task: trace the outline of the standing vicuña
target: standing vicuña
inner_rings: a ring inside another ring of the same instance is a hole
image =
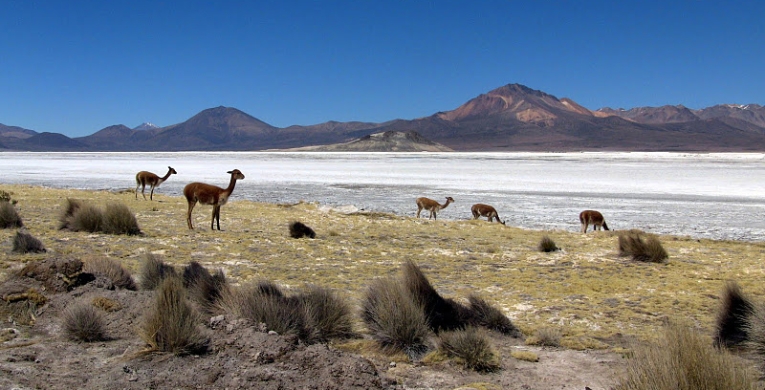
[[[593,226],[593,231],[597,230],[601,227],[605,230],[609,230],[609,229],[603,216],[600,212],[593,210],[585,210],[580,213],[579,218],[582,228],[582,232],[586,233],[588,226],[591,225]]]
[[[215,229],[215,223],[217,219],[217,229],[220,230],[220,207],[225,204],[233,191],[237,180],[242,180],[246,177],[237,169],[228,172],[231,176],[229,186],[225,189],[213,185],[197,182],[191,183],[185,186],[183,192],[188,203],[187,220],[188,228],[193,229],[191,218],[192,211],[197,202],[207,205],[212,205],[213,207],[211,226],[211,230]]]
[[[137,184],[135,194],[136,192],[136,200],[137,196],[138,187],[141,187],[142,195],[145,200],[145,186],[150,184],[151,191],[150,196],[150,200],[153,200],[153,195],[154,189],[168,179],[171,174],[177,174],[176,170],[169,166],[168,167],[168,171],[164,177],[160,177],[152,172],[145,171],[141,171],[136,174],[136,182]]]
[[[437,219],[437,212],[447,207],[451,203],[455,200],[451,197],[446,197],[446,202],[442,205],[436,201],[425,197],[421,197],[416,199],[416,203],[418,208],[416,215],[416,219],[420,217],[420,212],[424,209],[430,211],[430,215],[429,219]]]
[[[493,222],[494,218],[495,220],[505,226],[505,222],[501,221],[495,208],[489,205],[478,203],[480,204],[474,204],[471,208],[471,212],[474,219],[478,219],[481,216],[487,217],[489,222]]]

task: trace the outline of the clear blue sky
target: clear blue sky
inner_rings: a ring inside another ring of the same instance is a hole
[[[765,103],[765,3],[761,1],[364,1],[160,1],[125,0],[63,1],[7,0],[0,2],[0,123],[75,137],[87,135],[116,123],[134,127],[145,121],[162,126],[183,122],[203,109],[224,105],[239,109],[277,127],[316,124],[331,120],[380,122],[397,118],[412,119],[455,108],[473,97],[509,83],[519,83],[560,97],[568,97],[588,108],[676,105],[700,108],[722,103]]]

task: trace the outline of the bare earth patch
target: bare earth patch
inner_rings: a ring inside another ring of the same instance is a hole
[[[213,341],[211,354],[181,357],[147,352],[135,329],[154,294],[149,291],[109,290],[92,282],[63,293],[37,288],[46,301],[35,309],[29,325],[0,318],[0,388],[32,389],[261,388],[368,388],[585,389],[608,389],[615,385],[625,366],[626,353],[632,342],[651,342],[668,319],[681,318],[711,337],[717,308],[726,281],[736,281],[755,301],[762,301],[765,243],[701,240],[684,237],[658,236],[670,256],[667,264],[641,263],[619,256],[615,232],[532,231],[480,221],[431,221],[388,214],[341,213],[309,203],[276,205],[233,200],[221,208],[221,232],[208,230],[212,208],[198,205],[193,214],[195,230],[188,230],[185,221],[186,205],[184,199],[155,194],[153,202],[136,200],[133,192],[82,191],[23,186],[1,186],[2,190],[11,192],[28,233],[42,241],[48,253],[22,255],[10,252],[16,229],[0,229],[0,277],[4,279],[25,264],[51,258],[83,259],[101,256],[116,260],[136,276],[147,253],[157,254],[167,263],[183,267],[193,260],[212,270],[221,268],[231,283],[268,280],[290,289],[312,284],[336,289],[357,304],[367,286],[377,277],[397,275],[404,260],[417,263],[441,295],[464,302],[470,294],[477,294],[502,310],[527,337],[543,327],[559,331],[561,347],[528,346],[521,340],[490,332],[490,339],[501,356],[501,370],[487,375],[467,370],[452,359],[429,359],[413,362],[375,350],[366,336],[356,340],[306,345],[293,338],[261,332],[257,325],[228,317],[205,323]],[[128,236],[58,230],[58,218],[68,197],[85,200],[101,206],[116,200],[131,208],[144,235]],[[105,311],[107,341],[80,344],[66,339],[58,316],[68,304],[96,299],[118,303],[119,310]],[[300,221],[316,231],[316,239],[292,239],[288,233],[291,221]],[[548,236],[563,250],[546,253],[536,250],[542,236]],[[513,351],[529,351],[539,356],[536,362],[512,358]]]

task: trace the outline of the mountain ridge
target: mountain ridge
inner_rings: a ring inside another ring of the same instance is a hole
[[[592,111],[566,97],[562,98],[519,84],[508,84],[472,98],[454,109],[411,120],[397,119],[381,123],[330,121],[314,125],[278,128],[236,108],[222,106],[205,109],[183,122],[163,127],[131,129],[123,125],[109,126],[85,137],[69,138],[63,135],[51,136],[14,126],[0,125],[0,142],[6,150],[137,151],[229,150],[234,151],[282,149],[347,143],[374,134],[389,132],[415,132],[426,139],[457,151],[580,151],[589,150],[662,151],[765,151],[765,107],[757,104],[722,104],[695,110],[680,105],[655,107],[638,107],[627,110],[606,107]]]

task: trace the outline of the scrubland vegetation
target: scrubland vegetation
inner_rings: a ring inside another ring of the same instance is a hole
[[[130,291],[152,291],[153,300],[146,306],[136,332],[149,352],[168,352],[175,355],[202,354],[217,347],[209,328],[212,317],[236,318],[306,344],[329,343],[340,350],[371,356],[382,353],[388,360],[418,362],[438,368],[445,360],[480,373],[501,373],[509,358],[525,364],[544,364],[544,350],[601,350],[620,356],[624,364],[611,372],[616,388],[756,388],[757,366],[764,365],[765,317],[757,302],[765,303],[765,292],[760,287],[765,271],[763,243],[699,240],[686,237],[658,236],[636,230],[587,233],[576,231],[533,231],[513,227],[513,213],[506,214],[507,226],[479,220],[418,220],[411,217],[416,210],[402,210],[400,215],[377,213],[347,215],[323,210],[313,204],[263,204],[232,199],[227,206],[225,231],[207,230],[210,207],[200,206],[194,212],[197,229],[190,231],[185,224],[185,200],[161,195],[152,202],[136,200],[134,194],[8,186],[4,189],[17,203],[13,206],[29,235],[44,245],[45,253],[14,251],[17,228],[0,229],[0,271],[2,279],[35,274],[33,263],[52,258],[80,260],[83,273],[93,274],[99,284]],[[116,303],[105,298],[85,304],[81,302],[60,309],[61,329],[67,339],[83,342],[111,339],[101,317]],[[496,340],[507,340],[522,348],[503,355]],[[27,299],[44,305],[46,300],[26,291]],[[735,345],[748,352],[734,355],[726,351]],[[698,378],[695,367],[713,367]],[[63,272],[68,282],[81,277]],[[27,263],[33,270],[19,271]]]

